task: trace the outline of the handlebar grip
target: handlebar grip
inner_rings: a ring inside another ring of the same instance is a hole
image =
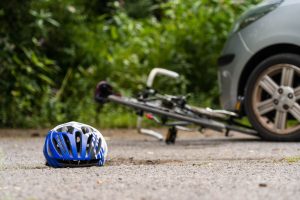
[[[110,95],[114,94],[113,89],[111,85],[105,81],[101,81],[97,84],[96,89],[94,95],[94,99],[98,102],[102,104],[106,103],[107,101],[107,97]]]

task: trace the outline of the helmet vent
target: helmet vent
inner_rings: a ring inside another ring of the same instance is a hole
[[[81,129],[84,134],[92,132],[91,131],[91,129],[89,127],[85,126],[84,125]]]
[[[58,153],[58,154],[62,155],[62,153],[57,141],[56,138],[53,138],[54,147]]]
[[[90,152],[90,151],[92,148],[92,141],[93,135],[92,134],[90,135],[89,136],[87,140],[86,151],[86,156],[88,156]]]
[[[81,133],[78,131],[76,131],[75,136],[76,142],[76,146],[78,157],[80,156],[81,148]]]
[[[98,143],[98,148],[96,154],[97,155],[98,155],[101,149],[101,146],[102,142],[101,138],[99,138]]]
[[[46,148],[46,150],[50,157],[53,157],[52,153],[49,146],[49,142],[48,141]]]
[[[63,133],[63,137],[67,147],[67,149],[70,155],[72,155],[72,149],[70,141],[68,136],[64,134]]]
[[[60,127],[62,128],[58,128],[57,131],[60,132],[66,132],[65,127]]]
[[[63,132],[72,134],[74,130],[74,127],[70,126],[63,126],[65,127],[58,128],[57,131],[59,132]]]
[[[71,134],[73,133],[74,129],[75,128],[71,126],[67,126],[67,132]]]

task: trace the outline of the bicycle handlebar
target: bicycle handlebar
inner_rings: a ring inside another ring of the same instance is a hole
[[[153,84],[155,77],[160,74],[163,75],[168,76],[172,78],[178,78],[179,76],[179,74],[173,71],[171,71],[166,69],[160,68],[154,68],[150,73],[147,80],[147,87],[150,87],[151,88]]]

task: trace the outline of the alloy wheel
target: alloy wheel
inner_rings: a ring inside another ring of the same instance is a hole
[[[252,97],[252,103],[255,115],[257,119],[263,127],[271,132],[279,134],[288,134],[296,130],[300,130],[300,69],[294,65],[288,64],[278,64],[270,67],[261,74],[257,80],[254,87],[254,94]]]

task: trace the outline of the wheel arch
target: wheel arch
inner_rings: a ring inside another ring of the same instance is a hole
[[[246,85],[250,76],[250,75],[254,69],[258,66],[258,64],[267,58],[274,55],[284,53],[292,53],[300,55],[300,46],[292,44],[275,44],[277,45],[272,45],[265,48],[259,51],[249,59],[242,72],[239,80],[238,89],[238,96],[244,96]]]

